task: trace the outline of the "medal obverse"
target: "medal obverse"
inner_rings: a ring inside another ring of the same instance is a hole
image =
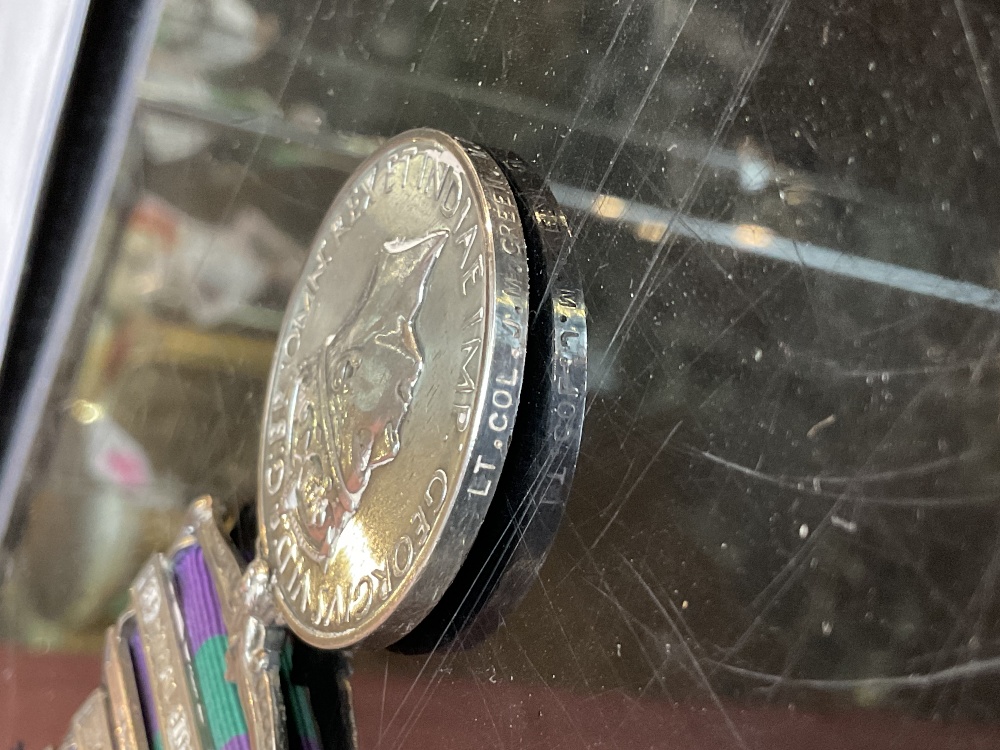
[[[498,165],[485,151],[435,131],[418,130],[395,137],[360,167],[332,204],[287,311],[273,363],[262,437],[258,507],[260,552],[272,571],[274,602],[290,628],[306,642],[321,648],[390,644],[414,627],[435,603],[460,567],[489,505],[507,451],[520,395],[528,310],[525,241],[513,194]]]

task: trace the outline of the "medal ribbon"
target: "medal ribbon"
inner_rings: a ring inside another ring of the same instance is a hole
[[[196,545],[180,551],[174,559],[175,586],[199,697],[203,707],[214,750],[250,750],[247,725],[236,687],[225,678],[227,635],[212,577],[201,549]],[[281,678],[290,722],[288,737],[293,750],[323,750],[311,708],[307,688],[291,683],[290,676],[292,658],[291,645],[286,643],[281,655]],[[164,750],[159,724],[153,705],[150,677],[137,632],[133,633],[129,641],[145,726],[151,750]]]
[[[225,679],[225,657],[227,646],[227,636],[221,613],[221,609],[202,550],[196,546],[180,551],[175,559],[175,586],[184,624],[188,646],[192,657],[195,681],[204,710],[213,745],[216,750],[249,750],[248,730],[236,686]]]

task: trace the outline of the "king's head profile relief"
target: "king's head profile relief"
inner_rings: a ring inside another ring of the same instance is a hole
[[[338,538],[361,504],[373,470],[392,461],[399,452],[402,427],[423,367],[422,351],[414,323],[423,302],[430,273],[449,235],[444,228],[419,237],[389,240],[380,247],[367,285],[341,326],[324,340],[322,346],[301,359],[290,400],[292,404],[292,470],[282,491],[285,508],[296,515],[315,551],[324,557],[334,549]]]

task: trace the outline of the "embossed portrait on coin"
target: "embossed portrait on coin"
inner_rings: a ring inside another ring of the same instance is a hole
[[[390,240],[380,248],[369,282],[350,315],[336,332],[326,338],[321,349],[312,353],[300,363],[292,396],[292,471],[283,492],[285,508],[295,513],[318,553],[325,555],[332,550],[341,532],[359,507],[373,470],[393,460],[399,451],[402,426],[423,366],[422,352],[413,323],[424,299],[428,277],[447,239],[447,230],[438,230],[418,238]]]

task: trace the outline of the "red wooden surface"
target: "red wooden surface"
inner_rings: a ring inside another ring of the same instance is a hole
[[[100,682],[100,657],[96,654],[45,653],[29,651],[11,644],[0,643],[0,750],[14,750],[20,746],[25,750],[41,750],[47,745],[57,745],[65,734],[70,717],[83,700]]]

